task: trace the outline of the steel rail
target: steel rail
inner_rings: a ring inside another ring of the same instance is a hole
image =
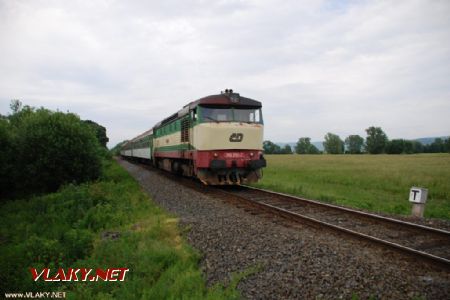
[[[339,233],[343,233],[354,237],[384,246],[411,256],[418,257],[436,265],[441,268],[450,269],[450,260],[448,259],[418,250],[362,233],[336,225],[332,224],[279,207],[259,201],[250,199],[224,190],[218,190],[221,192],[230,196],[235,197],[241,200],[270,212],[274,212],[278,215],[299,222],[303,223],[305,222],[311,225],[318,225],[332,230]],[[442,234],[444,234],[448,237],[450,237],[450,232],[447,231],[407,222],[400,221],[363,212],[355,211],[347,208],[343,208],[344,211],[359,213],[366,217],[370,217],[374,216],[377,219],[403,225],[407,225],[409,227],[413,227],[417,226],[420,230],[428,230]],[[291,197],[290,195],[259,189],[257,190],[285,197]],[[323,205],[335,209],[339,209],[342,207],[326,204]],[[299,197],[291,196],[296,199]],[[303,199],[299,198],[304,201],[310,201]],[[318,203],[321,205],[324,203]]]
[[[344,207],[326,203],[321,202],[314,200],[299,197],[283,193],[262,189],[244,185],[242,185],[243,188],[256,191],[263,193],[280,196],[292,201],[300,201],[304,203],[312,205],[325,207],[339,211],[344,211],[348,213],[354,214],[371,219],[376,219],[383,222],[388,222],[394,224],[403,226],[408,227],[412,229],[417,229],[422,230],[427,232],[431,232],[441,234],[450,239],[450,231],[445,230],[422,225],[400,220],[395,219],[378,215]]]

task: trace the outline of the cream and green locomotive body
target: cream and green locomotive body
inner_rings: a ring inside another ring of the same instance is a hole
[[[177,113],[165,119],[152,128],[150,135],[145,133],[130,142],[136,143],[136,147],[125,147],[122,156],[144,159],[141,153],[135,150],[143,151],[145,155],[150,154],[150,159],[155,166],[169,171],[199,178],[204,184],[218,185],[257,182],[262,176],[261,168],[267,166],[262,154],[263,130],[263,122],[260,102],[247,98],[242,97],[238,94],[228,91],[217,95],[209,96],[190,103]],[[144,141],[146,137],[150,138],[145,146],[137,145],[137,141]]]

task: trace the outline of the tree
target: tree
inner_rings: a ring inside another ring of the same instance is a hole
[[[17,152],[16,151],[14,142],[14,138],[11,131],[11,126],[7,119],[0,119],[0,199],[8,194],[12,188],[14,184],[14,177],[12,176],[14,173],[14,165],[17,157],[13,154]]]
[[[107,147],[107,143],[109,140],[109,139],[106,134],[106,128],[93,121],[89,120],[85,120],[81,121],[88,125],[93,129],[98,140],[100,144],[101,145],[106,148]]]
[[[342,154],[344,151],[344,144],[342,140],[341,140],[339,136],[332,133],[327,133],[325,136],[325,140],[323,143],[324,148],[327,153],[332,154]]]
[[[414,153],[414,142],[409,140],[403,140],[403,153],[407,154],[411,154]]]
[[[402,139],[394,139],[392,140],[387,142],[386,146],[385,147],[385,152],[389,154],[400,154],[404,152],[404,140]]]
[[[308,137],[300,137],[295,147],[295,152],[298,154],[318,154],[320,153],[318,149],[312,143],[311,145],[310,138]]]
[[[300,137],[298,141],[295,148],[295,152],[298,154],[306,154],[308,153],[311,146],[310,139],[309,137]]]
[[[315,145],[311,144],[310,148],[309,149],[307,154],[319,154],[321,153]]]
[[[292,149],[290,145],[288,144],[287,143],[281,151],[282,154],[292,154]]]
[[[366,129],[367,134],[366,143],[366,150],[371,154],[379,154],[384,152],[388,139],[386,135],[380,127],[375,127],[373,126]]]
[[[20,169],[24,170],[24,178],[20,182],[30,190],[42,193],[56,191],[62,184],[74,182],[78,183],[96,179],[100,174],[101,165],[100,160],[100,146],[93,131],[74,114],[48,111],[43,109],[39,109],[25,121],[23,125],[18,131],[20,150]]]
[[[263,150],[265,154],[276,154],[280,153],[281,149],[280,146],[279,146],[272,142],[268,140],[267,140],[263,142]]]
[[[429,152],[434,153],[436,153],[447,152],[443,150],[445,150],[445,146],[443,141],[442,138],[436,138],[429,146]]]
[[[424,151],[424,146],[421,142],[413,140],[412,142],[411,140],[412,144],[413,153],[423,153]]]
[[[21,101],[17,99],[13,99],[10,104],[10,108],[12,112],[12,114],[15,114],[19,112],[22,108],[22,103]]]
[[[347,147],[349,153],[352,154],[357,154],[361,153],[362,147],[364,143],[364,139],[361,136],[357,135],[349,135],[345,140],[345,144]]]
[[[290,145],[288,144],[287,144],[282,148],[278,145],[268,140],[267,140],[263,142],[263,150],[265,154],[292,154],[292,150]]]
[[[81,120],[77,115],[70,113],[54,112],[43,108],[37,109],[27,106],[21,107],[16,100],[11,102],[12,114],[0,122],[0,178],[1,196],[25,196],[34,193],[38,194],[56,191],[61,185],[69,183],[79,183],[97,179],[101,171],[101,157],[106,150],[102,149],[91,127]],[[6,171],[7,179],[3,176]],[[3,188],[7,183],[7,189]]]

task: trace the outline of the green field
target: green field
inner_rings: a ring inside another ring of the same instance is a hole
[[[8,201],[0,205],[0,247],[1,293],[57,291],[66,291],[68,299],[236,299],[240,297],[236,287],[240,279],[249,274],[250,270],[234,275],[227,288],[219,283],[211,287],[207,287],[199,266],[200,255],[185,242],[178,227],[178,220],[157,206],[141,189],[138,183],[121,167],[114,161],[106,161],[104,167],[103,176],[99,181],[77,185],[68,185],[61,188],[58,192],[27,199]],[[130,270],[124,282],[55,282],[33,281],[29,267],[40,269],[47,268],[54,270],[61,268],[129,268]],[[105,238],[104,233],[113,232],[116,238]]]
[[[411,205],[408,201],[409,191],[412,186],[424,187],[429,189],[428,200],[425,213],[426,217],[450,219],[450,154],[419,154],[415,155],[266,155],[268,166],[264,170],[263,179],[254,186],[346,206],[360,208],[372,211],[406,215],[410,214]]]

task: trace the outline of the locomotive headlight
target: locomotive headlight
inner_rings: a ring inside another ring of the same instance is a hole
[[[253,157],[254,155],[254,153],[252,151],[250,154],[250,157]]]
[[[216,159],[218,157],[218,153],[214,153],[213,155]]]

